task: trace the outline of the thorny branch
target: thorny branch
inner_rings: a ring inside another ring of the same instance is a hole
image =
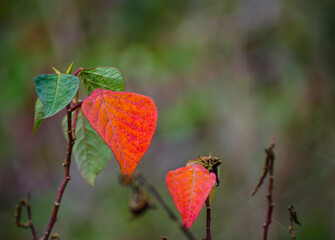
[[[32,233],[33,238],[34,240],[38,240],[35,228],[34,227],[32,219],[30,203],[30,195],[28,191],[28,194],[27,199],[21,199],[19,203],[16,207],[15,212],[15,222],[18,227],[26,228],[30,228]],[[26,207],[27,212],[28,222],[26,223],[21,221],[21,216],[22,208],[25,207]]]
[[[271,141],[271,142],[269,147],[265,149],[266,155],[263,168],[263,172],[257,184],[253,190],[251,194],[254,195],[262,184],[264,180],[268,173],[269,173],[269,178],[268,191],[266,195],[266,196],[268,200],[268,208],[267,212],[266,221],[263,225],[264,230],[263,235],[263,240],[267,240],[267,235],[269,227],[271,223],[272,217],[272,212],[274,207],[273,198],[272,191],[273,193],[274,183],[274,164],[275,156],[273,151],[275,146],[275,141],[274,137]]]
[[[294,231],[293,222],[294,222],[299,225],[301,226],[301,224],[298,220],[296,211],[294,207],[292,206],[294,205],[290,205],[289,204],[288,209],[290,216],[290,223],[289,230],[292,237],[292,240],[295,240],[296,238]]]

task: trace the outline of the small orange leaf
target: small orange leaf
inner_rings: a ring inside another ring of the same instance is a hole
[[[198,164],[194,164],[186,167],[179,168],[174,171],[171,171],[167,174],[166,181],[169,191],[177,208],[181,215],[183,222],[185,228],[189,229],[198,216],[203,205],[211,190],[216,182],[216,177],[214,173],[210,173],[207,169]]]
[[[81,108],[83,113],[93,127],[99,134],[111,149],[120,166],[121,171],[128,183],[134,171],[140,160],[147,150],[149,146],[156,128],[157,116],[157,110],[153,100],[149,97],[135,93],[125,92],[117,92],[101,89],[96,89],[91,95],[84,100]]]

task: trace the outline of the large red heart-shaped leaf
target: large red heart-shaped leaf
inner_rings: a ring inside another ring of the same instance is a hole
[[[211,190],[216,182],[216,177],[214,173],[210,173],[207,169],[198,164],[194,164],[186,167],[179,168],[174,171],[171,171],[167,174],[166,181],[169,191],[177,208],[181,215],[184,225],[188,230],[191,226],[198,216],[203,205]]]
[[[96,89],[90,96],[85,99],[81,107],[83,113],[93,127],[99,134],[107,144],[113,152],[115,157],[119,163],[121,171],[128,183],[134,171],[140,160],[147,150],[149,146],[156,127],[157,117],[157,110],[153,100],[149,97],[135,93],[125,92],[117,92],[101,89]]]

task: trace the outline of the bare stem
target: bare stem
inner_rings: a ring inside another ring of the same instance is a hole
[[[263,170],[262,174],[257,184],[253,190],[251,194],[254,195],[262,184],[264,180],[268,173],[269,173],[269,179],[268,190],[266,195],[268,202],[268,207],[267,211],[266,220],[264,224],[263,225],[264,230],[263,233],[263,240],[267,240],[268,230],[272,220],[272,214],[274,206],[273,198],[274,178],[274,164],[275,156],[273,151],[275,146],[275,141],[274,137],[271,141],[271,142],[269,147],[265,149],[266,155],[264,163]]]
[[[207,213],[206,222],[206,240],[211,240],[211,233],[210,229],[211,219],[211,207],[209,201],[209,197],[207,197],[206,202],[205,200]]]
[[[30,194],[28,193],[27,199],[21,199],[20,203],[16,206],[15,215],[15,223],[16,223],[18,227],[29,228],[31,229],[32,235],[34,240],[38,240],[35,228],[33,224],[31,212],[30,202]],[[21,217],[22,207],[24,207],[25,205],[27,212],[28,221],[27,223],[21,222]]]
[[[173,221],[177,223],[177,224],[181,230],[189,240],[194,240],[196,239],[193,235],[189,230],[185,228],[178,218],[169,207],[164,200],[153,186],[141,175],[137,175],[136,178],[136,180],[150,192],[156,199],[161,205],[166,212],[167,212],[169,216]]]
[[[58,190],[58,193],[57,198],[55,202],[54,207],[50,221],[42,239],[47,240],[57,219],[57,215],[63,194],[67,184],[71,177],[70,176],[70,168],[72,149],[74,142],[73,136],[72,133],[72,117],[70,105],[71,104],[67,105],[67,124],[68,144],[66,158],[64,162],[63,161],[64,171],[64,178],[61,186]]]
[[[267,155],[267,158],[269,163],[268,167],[269,175],[269,180],[267,196],[268,202],[268,206],[266,222],[264,224],[263,240],[267,240],[267,236],[270,223],[271,225],[272,218],[272,214],[274,206],[273,199],[274,178],[274,164],[275,156],[273,152],[274,146],[274,141],[272,141],[270,146],[269,148],[265,150]]]
[[[290,222],[289,231],[291,235],[292,239],[292,240],[296,240],[296,237],[294,231],[293,222],[290,218]]]
[[[289,231],[291,235],[292,239],[293,240],[297,239],[296,238],[294,231],[293,222],[294,222],[299,225],[301,225],[301,224],[298,220],[296,211],[294,207],[292,206],[294,205],[290,205],[289,204],[288,209],[290,216],[290,222]]]

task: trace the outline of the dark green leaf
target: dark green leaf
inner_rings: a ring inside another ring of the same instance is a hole
[[[90,184],[94,186],[96,177],[99,173],[105,166],[112,156],[112,152],[107,145],[99,135],[92,127],[81,111],[78,115],[76,129],[75,133],[76,139],[75,143],[73,147],[73,152],[77,166],[83,178]],[[63,120],[63,129],[67,139],[67,123],[66,116]]]
[[[34,82],[36,89],[37,94],[42,102],[44,107],[44,116],[41,118],[46,118],[51,116],[55,114],[64,108],[68,104],[69,104],[75,95],[79,87],[79,79],[73,75],[65,74],[46,74],[44,75],[40,75],[34,78]]]
[[[115,68],[111,67],[97,67],[95,68],[88,68],[84,69],[79,73],[79,77],[83,82],[83,84],[89,94],[90,94],[95,90],[99,88],[102,88],[106,90],[117,91],[124,91],[125,89],[124,82],[121,74],[119,70]]]
[[[37,98],[35,104],[35,110],[34,121],[34,125],[32,133],[33,134],[35,133],[43,121],[44,119],[42,118],[44,114],[43,104],[39,98]]]

